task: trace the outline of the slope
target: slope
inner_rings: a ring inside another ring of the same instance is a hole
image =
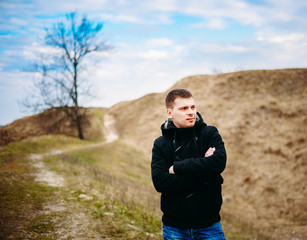
[[[74,124],[71,120],[67,119],[67,115],[62,111],[58,108],[52,108],[37,114],[19,119],[15,121],[10,124],[0,127],[0,146],[25,139],[30,137],[39,136],[50,134],[63,134],[69,136],[78,136],[77,130]],[[90,140],[102,140],[104,134],[102,129],[103,123],[104,108],[81,108],[82,114],[86,115],[85,116],[82,122],[84,134],[85,139]]]
[[[307,203],[305,199],[307,195],[306,183],[307,177],[307,69],[284,69],[280,70],[266,70],[244,71],[215,75],[200,75],[187,77],[176,83],[172,88],[182,87],[191,90],[196,100],[198,112],[201,112],[207,124],[217,126],[225,141],[228,154],[228,162],[226,170],[223,174],[225,179],[223,189],[224,201],[223,214],[227,217],[240,221],[276,239],[288,239],[292,237],[307,237]],[[117,104],[110,108],[108,113],[116,119],[116,127],[119,134],[126,142],[146,152],[149,160],[151,148],[154,138],[160,135],[160,126],[165,119],[164,99],[166,92],[164,93],[153,93],[136,100]]]

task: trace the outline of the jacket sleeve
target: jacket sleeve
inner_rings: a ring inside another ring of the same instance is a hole
[[[177,175],[173,174],[169,174],[169,169],[172,164],[168,163],[166,158],[161,151],[156,139],[152,151],[151,171],[152,179],[155,188],[158,192],[177,193],[182,193],[190,191],[197,187],[200,183],[199,179],[189,176]]]
[[[209,147],[216,147],[214,154],[209,157],[189,158],[182,161],[174,162],[174,169],[175,175],[181,175],[188,176],[192,175],[202,177],[210,178],[214,176],[218,175],[222,173],[226,166],[226,152],[223,141],[216,127],[210,127],[210,131],[208,135],[209,139]]]

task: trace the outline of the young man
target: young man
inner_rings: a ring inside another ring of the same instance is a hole
[[[223,179],[220,175],[226,167],[226,153],[222,139],[218,131],[215,127],[206,125],[201,116],[196,110],[195,102],[191,93],[185,89],[174,89],[168,93],[165,100],[168,118],[165,123],[161,125],[162,136],[156,139],[153,146],[151,168],[153,184],[158,192],[161,192],[161,209],[163,213],[162,221],[163,223],[163,239],[167,240],[182,239],[225,239],[220,223],[220,217],[219,212],[222,204],[221,187]]]

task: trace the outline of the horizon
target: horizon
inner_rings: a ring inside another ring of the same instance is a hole
[[[112,51],[95,55],[102,61],[95,61],[91,58],[87,59],[87,71],[85,75],[90,78],[97,97],[92,101],[79,104],[88,107],[110,107],[118,102],[136,99],[149,93],[165,91],[182,78],[193,75],[235,72],[241,70],[266,70],[296,68],[306,68],[307,34],[305,30],[307,3],[299,1],[256,0],[240,0],[215,2],[211,1],[152,1],[126,0],[110,1],[64,1],[42,2],[37,0],[7,1],[0,2],[0,50],[1,54],[0,65],[0,110],[3,114],[0,119],[0,126],[7,125],[13,121],[33,113],[22,113],[17,101],[25,94],[25,89],[31,88],[35,73],[24,71],[29,64],[37,59],[36,54],[49,50],[43,45],[44,28],[65,19],[65,14],[76,10],[81,15],[86,14],[89,19],[103,22],[103,39],[115,46]]]

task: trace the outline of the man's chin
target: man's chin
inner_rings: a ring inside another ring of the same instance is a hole
[[[189,122],[191,123],[187,123],[185,126],[185,128],[190,128],[194,126],[195,124],[195,122]]]

